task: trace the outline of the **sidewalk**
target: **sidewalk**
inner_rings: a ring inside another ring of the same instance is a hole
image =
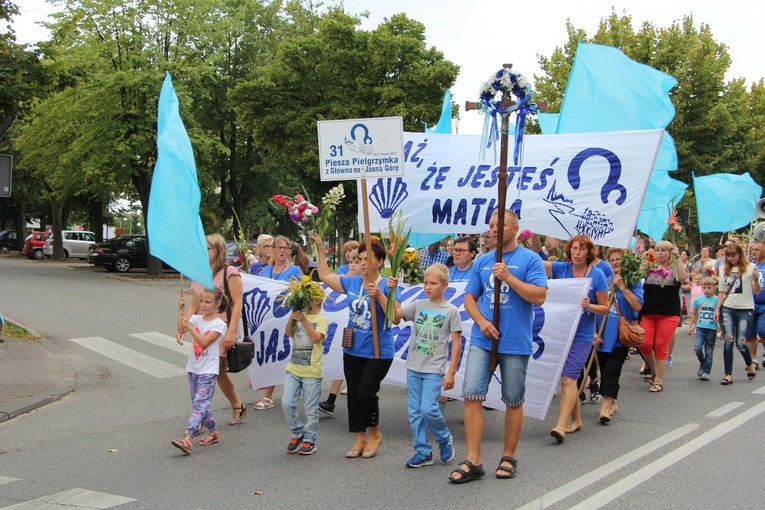
[[[22,340],[3,336],[3,341],[0,345],[0,423],[43,406],[61,398],[74,390],[76,382],[74,370],[64,353],[53,341],[47,339],[37,340]]]

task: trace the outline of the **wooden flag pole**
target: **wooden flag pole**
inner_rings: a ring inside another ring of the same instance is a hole
[[[376,283],[373,279],[373,270],[372,265],[376,260],[371,248],[370,222],[369,217],[368,196],[366,179],[364,176],[361,180],[361,197],[364,219],[365,239],[367,258],[367,268],[366,281]],[[380,359],[380,350],[378,334],[376,304],[375,300],[370,295],[370,310],[372,322],[373,346],[375,359]]]
[[[500,139],[500,163],[498,173],[498,197],[497,204],[498,218],[495,263],[503,262],[504,227],[507,193],[507,175],[509,118],[511,112],[502,112],[501,116]],[[499,331],[500,294],[496,284],[493,299],[493,326]],[[498,339],[492,339],[491,366],[493,372],[497,365]],[[473,102],[466,102],[465,110],[472,110],[481,109],[481,103]],[[502,108],[508,108],[516,103],[505,97],[502,102]],[[512,64],[503,64],[503,68],[512,69]],[[542,103],[539,107],[546,109],[548,104]]]
[[[504,229],[507,188],[508,129],[509,121],[509,114],[504,112],[501,116],[501,121],[500,136],[501,140],[500,153],[500,165],[498,175],[498,220],[495,263],[503,263]],[[499,314],[500,308],[500,297],[499,286],[495,283],[494,287],[493,306],[493,323],[498,332],[500,318]],[[492,370],[496,370],[499,338],[492,340],[491,363]]]

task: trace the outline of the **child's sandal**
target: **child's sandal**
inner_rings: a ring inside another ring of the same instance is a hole
[[[188,435],[184,435],[182,439],[178,440],[172,440],[171,443],[174,446],[178,448],[182,451],[187,455],[191,454],[193,447],[193,443],[192,445],[191,439]]]
[[[257,410],[265,410],[270,409],[274,407],[274,403],[272,399],[267,397],[263,397],[259,402],[254,405],[254,409]]]
[[[207,436],[201,440],[197,443],[201,446],[206,446],[214,443],[218,443],[220,439],[218,430],[213,432],[209,432]]]

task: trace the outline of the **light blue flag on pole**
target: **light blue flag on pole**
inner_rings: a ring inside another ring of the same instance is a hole
[[[675,147],[674,140],[666,130],[662,137],[653,168],[655,170],[674,171],[678,169],[678,159]]]
[[[437,124],[434,128],[428,128],[426,123],[425,130],[426,133],[452,134],[452,96],[451,91],[447,89],[444,95],[442,106],[442,110],[440,118]],[[414,232],[410,234],[409,245],[413,247],[419,248],[428,246],[445,238],[445,234],[418,233]]]
[[[558,134],[557,131],[559,115],[558,113],[548,113],[539,111],[537,114],[537,117],[540,127],[542,134],[548,135],[549,134]]]
[[[153,175],[150,193],[147,224],[150,252],[187,277],[209,288],[213,289],[212,274],[207,253],[207,245],[199,213],[201,196],[192,147],[179,112],[179,103],[168,71],[163,82],[158,105],[158,155]]]
[[[426,123],[425,132],[430,133],[452,134],[452,95],[450,90],[446,90],[443,100],[440,119],[434,128],[428,128]]]
[[[674,77],[643,64],[631,60],[615,47],[579,42],[561,107],[557,133],[650,129],[665,128],[676,113],[668,93],[678,82]]]
[[[619,50],[613,47],[579,42],[559,115],[539,113],[540,126],[544,134],[665,128],[676,113],[668,93],[678,82],[675,78],[648,66],[631,60]],[[678,162],[674,142],[669,133],[664,132],[654,166],[655,170],[677,170]]]
[[[670,206],[671,202],[673,209],[683,197],[687,184],[669,177],[669,172],[653,169],[646,193],[637,222],[637,229],[648,235],[656,241],[661,240],[669,226]]]
[[[748,225],[754,219],[756,202],[760,199],[762,192],[762,187],[753,180],[748,172],[742,175],[722,173],[699,177],[693,176],[693,182],[696,200],[699,228],[699,232],[728,232]]]

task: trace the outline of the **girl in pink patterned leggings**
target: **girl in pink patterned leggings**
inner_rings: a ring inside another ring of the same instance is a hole
[[[192,337],[192,347],[187,364],[188,377],[193,409],[187,424],[186,434],[180,440],[172,440],[171,444],[189,455],[193,449],[192,438],[203,425],[209,432],[199,443],[200,447],[219,442],[220,436],[212,413],[211,404],[219,371],[219,340],[226,334],[227,324],[217,315],[227,307],[227,300],[222,291],[205,289],[198,295],[199,315],[193,315],[187,320],[184,316],[185,301],[183,297],[179,298],[178,343],[183,345],[185,334],[190,333]]]

